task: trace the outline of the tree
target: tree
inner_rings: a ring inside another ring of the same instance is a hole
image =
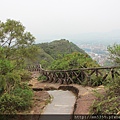
[[[35,37],[29,32],[27,32],[25,31],[25,27],[18,21],[8,19],[5,23],[0,21],[0,45],[3,49],[4,47],[4,58],[8,59],[9,60],[13,60],[11,61],[15,62],[16,66],[23,64],[26,58],[35,58],[32,56],[36,54],[37,48],[33,45],[35,41]],[[30,54],[33,53],[35,54]]]
[[[23,68],[23,63],[25,63],[26,59],[31,58],[35,58],[35,53],[37,54],[37,46],[36,48],[33,44],[35,41],[35,36],[34,38],[30,32],[25,32],[25,27],[18,21],[8,19],[5,23],[0,21],[0,83],[1,83],[0,87],[1,91],[3,90],[9,92],[7,91],[11,92],[10,91],[16,83],[16,80],[20,80],[20,76],[17,71],[15,74],[15,70],[17,69],[21,69],[22,66]],[[34,51],[34,54],[31,53],[33,53]]]
[[[0,91],[3,91],[10,92],[10,90],[14,88],[16,83],[20,80],[20,76],[17,72],[15,73],[16,68],[19,69],[20,69],[20,66],[22,66],[26,59],[31,58],[35,58],[35,55],[34,57],[32,56],[36,54],[35,53],[33,54],[30,53],[38,51],[37,50],[37,49],[33,44],[35,41],[35,37],[33,37],[31,33],[25,31],[25,27],[18,21],[8,19],[5,23],[0,21]]]
[[[110,54],[110,59],[116,64],[120,64],[120,44],[115,44],[112,46],[108,46],[108,51]]]
[[[35,58],[35,57],[37,53],[37,47],[34,46],[35,39],[30,32],[25,32],[25,28],[20,22],[13,20],[8,19],[5,23],[4,23],[0,21],[0,107],[0,114],[3,113],[13,113],[22,110],[28,109],[31,105],[32,96],[33,94],[32,89],[29,88],[27,84],[26,85],[23,81],[21,82],[22,78],[23,80],[22,76],[25,76],[25,70],[20,68],[24,67],[23,66],[25,62],[29,57],[30,59]]]
[[[86,54],[85,54],[78,52],[74,52],[70,54],[66,54],[63,58],[59,59],[53,61],[51,65],[50,64],[49,69],[56,70],[60,70],[75,69],[82,68],[91,67],[95,67],[100,66],[95,62],[97,61],[93,61],[91,57]]]

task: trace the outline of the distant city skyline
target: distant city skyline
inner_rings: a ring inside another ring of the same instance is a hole
[[[13,19],[21,22],[26,28],[26,30],[31,32],[36,38],[36,43],[47,42],[58,39],[67,39],[74,42],[79,41],[87,41],[89,36],[89,41],[94,41],[94,40],[98,41],[101,39],[108,41],[110,38],[102,34],[106,33],[105,34],[115,30],[120,32],[120,0],[18,0],[1,0],[0,3],[1,3],[0,12],[0,20],[4,22],[8,19]],[[116,36],[111,36],[111,40],[115,38],[116,41]]]

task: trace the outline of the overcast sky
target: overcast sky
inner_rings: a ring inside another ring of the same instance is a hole
[[[72,39],[77,35],[84,33],[99,32],[107,32],[115,30],[120,30],[120,0],[0,0],[0,20],[5,22],[7,18],[8,19],[12,19],[20,21],[25,26],[27,31],[30,31],[36,38],[38,43],[39,42],[43,42],[48,39],[48,41],[61,38]]]

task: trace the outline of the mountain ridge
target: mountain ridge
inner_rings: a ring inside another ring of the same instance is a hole
[[[88,58],[91,58],[92,59],[84,50],[80,48],[75,44],[65,39],[60,39],[62,40],[57,40],[50,42],[36,44],[37,48],[38,46],[39,51],[37,59],[36,63],[37,62],[39,61],[39,62],[42,66],[44,68],[48,68],[48,66],[50,66],[54,61],[62,59],[67,55],[68,55],[72,54],[74,58],[74,54],[72,53],[78,53],[82,54]]]

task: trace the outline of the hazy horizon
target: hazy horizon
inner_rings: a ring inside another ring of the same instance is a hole
[[[44,39],[40,41],[39,40],[35,42],[37,43],[50,42],[56,40],[64,39],[68,40],[77,44],[79,43],[84,44],[88,44],[86,43],[90,44],[88,43],[93,44],[91,43],[95,44],[99,43],[100,45],[100,43],[106,45],[117,43],[120,44],[120,33],[119,35],[120,30],[116,31],[106,32],[100,32],[88,33],[84,33],[73,35],[67,35],[63,37],[58,35],[50,36],[48,36],[44,37]]]
[[[8,19],[13,19],[21,22],[26,28],[26,30],[31,32],[36,38],[36,43],[47,42],[49,42],[58,39],[67,39],[74,42],[78,42],[83,41],[85,42],[90,41],[92,42],[96,40],[97,42],[112,40],[119,41],[120,39],[120,9],[119,4],[120,6],[120,0],[33,0],[19,0],[21,1],[13,0],[1,0],[0,15],[0,20],[4,22]],[[111,34],[111,31],[116,31],[116,34],[115,32]]]

